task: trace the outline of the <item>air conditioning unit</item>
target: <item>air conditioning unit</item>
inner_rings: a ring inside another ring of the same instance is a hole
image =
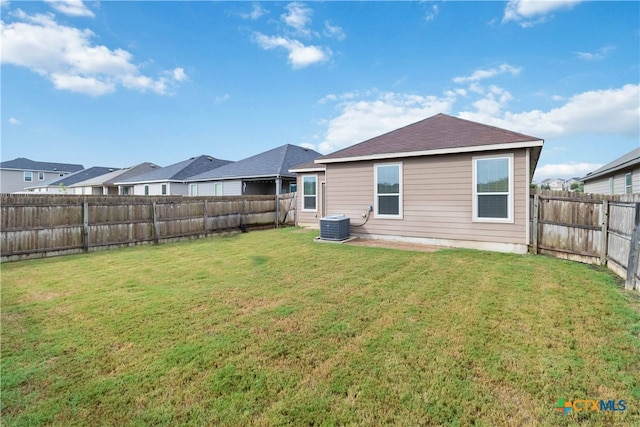
[[[348,239],[350,236],[350,218],[344,215],[331,215],[320,219],[320,239],[327,240],[339,241]]]

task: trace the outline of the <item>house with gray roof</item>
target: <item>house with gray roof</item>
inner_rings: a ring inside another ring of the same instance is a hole
[[[102,167],[97,166],[81,170],[65,176],[43,183],[30,186],[26,188],[27,191],[39,193],[62,194],[73,194],[73,192],[69,190],[69,186],[81,182],[118,170],[118,168],[108,167]]]
[[[187,180],[194,176],[213,170],[232,163],[231,161],[218,159],[208,155],[200,155],[168,166],[156,169],[146,173],[125,179],[119,179],[113,184],[118,186],[119,190],[119,194],[140,195],[186,195],[190,194]]]
[[[27,158],[17,158],[12,160],[0,162],[0,193],[6,193],[23,192],[29,186],[39,183],[47,182],[84,169],[82,165],[78,164],[74,164],[34,161]]]
[[[322,155],[314,150],[289,144],[281,146],[230,164],[193,176],[187,180],[192,195],[255,195],[280,194],[290,192],[296,182],[296,173],[289,170],[293,166],[316,159]]]
[[[529,197],[530,185],[544,141],[539,138],[443,114],[439,114],[316,159],[315,163],[325,166],[324,185],[313,178],[323,176],[316,170],[298,173],[298,188],[302,190],[298,200],[298,212],[313,213],[321,206],[318,200],[324,200],[325,215],[344,215],[349,218],[351,234],[357,236],[447,246],[520,253],[527,253],[529,241]]]
[[[640,146],[588,174],[583,179],[585,193],[610,194],[640,194]]]
[[[131,178],[153,171],[161,167],[150,162],[146,162],[137,165],[112,171],[105,174],[66,186],[69,194],[106,195],[118,195],[118,187],[114,182]]]

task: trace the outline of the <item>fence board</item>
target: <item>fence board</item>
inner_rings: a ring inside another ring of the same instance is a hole
[[[605,264],[618,275],[626,279],[626,287],[640,289],[640,280],[638,252],[640,230],[637,224],[640,213],[640,195],[580,195],[564,192],[534,192],[531,197],[530,209],[531,237],[532,251],[581,262],[593,264],[598,263]],[[627,272],[628,266],[634,271]]]
[[[293,224],[295,216],[295,193],[277,196],[279,218],[276,222],[276,196],[263,195],[253,196],[196,197],[174,196],[112,196],[58,195],[2,195],[0,199],[0,244],[1,260],[5,261],[78,252],[167,240],[205,236],[211,233],[271,227],[286,223]]]

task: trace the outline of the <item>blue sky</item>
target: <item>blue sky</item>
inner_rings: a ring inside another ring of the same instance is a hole
[[[2,1],[1,160],[25,157],[42,161],[77,163],[89,166],[127,167],[147,160],[164,166],[201,154],[235,161],[287,143],[311,147],[325,154],[439,113],[444,113],[525,133],[546,140],[535,178],[581,176],[640,145],[640,2],[551,1],[467,2],[218,2]]]

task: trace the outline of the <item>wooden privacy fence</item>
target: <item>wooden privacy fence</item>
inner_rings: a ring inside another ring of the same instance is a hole
[[[540,253],[585,263],[605,265],[625,280],[625,288],[640,290],[640,195],[584,195],[573,193],[544,191],[531,196],[531,251],[536,254]]]
[[[0,210],[1,216],[0,245],[1,261],[6,261],[91,251],[107,248],[179,239],[204,237],[210,234],[236,230],[277,227],[286,224],[293,225],[295,221],[296,194],[290,193],[285,195],[200,197],[167,196],[96,196],[38,195],[2,195]]]

